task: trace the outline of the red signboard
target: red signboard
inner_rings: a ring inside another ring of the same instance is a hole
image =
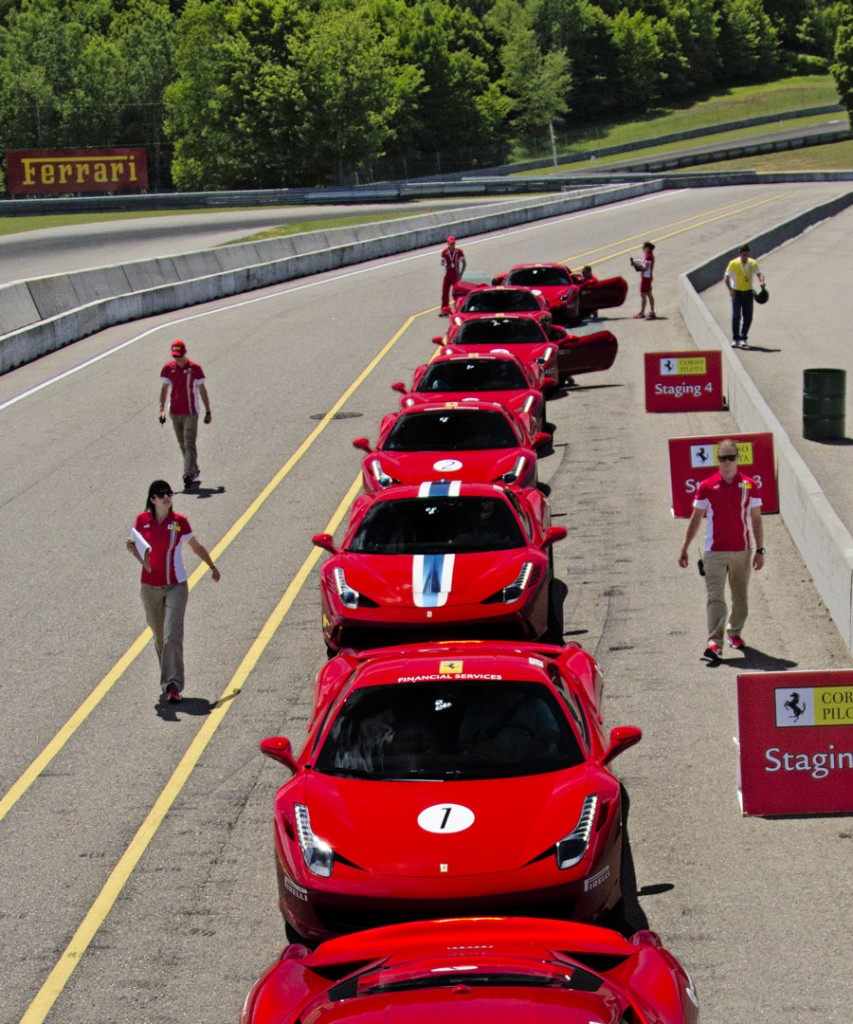
[[[111,148],[105,149],[42,150],[6,151],[6,174],[8,191],[12,195],[26,195],[131,192],[145,191],[148,187],[146,152],[144,148]]]
[[[756,481],[762,501],[762,514],[779,513],[778,491],[775,472],[775,457],[772,433],[763,433],[670,438],[669,443],[672,507],[673,514],[677,519],[691,516],[696,491],[700,482],[718,470],[717,443],[725,437],[734,436],[738,443],[740,471]]]
[[[689,353],[679,352],[653,352],[645,354],[645,372],[646,412],[675,412],[720,411],[725,407],[722,385],[722,358],[719,349]]]
[[[743,813],[759,815],[853,813],[853,670],[822,671],[744,674],[737,677],[740,788]]]

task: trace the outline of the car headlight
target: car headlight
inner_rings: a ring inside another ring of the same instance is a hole
[[[527,464],[527,460],[525,456],[519,456],[510,470],[500,474],[497,480],[512,484],[522,478]]]
[[[307,868],[313,873],[322,877],[331,877],[334,863],[334,852],[329,844],[315,836],[311,828],[309,812],[307,807],[301,803],[294,806],[297,836],[300,848]]]
[[[549,346],[546,350],[544,356],[546,366],[554,357],[555,351],[553,347]]]
[[[557,867],[561,870],[571,868],[580,862],[587,850],[595,819],[598,802],[598,794],[591,794],[586,797],[577,823],[573,830],[556,844],[556,855]]]
[[[361,607],[378,607],[377,603],[354,589],[347,584],[344,572],[341,567],[336,567],[333,571],[333,578],[336,591],[341,602],[346,608],[353,609]]]
[[[500,603],[512,603],[520,599],[525,589],[537,582],[542,572],[536,569],[533,562],[525,562],[515,580],[509,585],[498,591],[485,600],[483,604]]]
[[[566,302],[574,298],[574,292],[570,291],[560,296],[560,302]]]
[[[370,468],[375,480],[380,487],[387,487],[399,482],[387,474],[383,469],[379,459],[373,459],[370,464]]]

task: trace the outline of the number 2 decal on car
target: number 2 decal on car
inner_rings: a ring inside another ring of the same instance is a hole
[[[464,831],[472,825],[475,819],[473,811],[463,805],[453,804],[437,804],[424,809],[418,816],[417,822],[422,829],[429,832],[439,834],[446,834]]]

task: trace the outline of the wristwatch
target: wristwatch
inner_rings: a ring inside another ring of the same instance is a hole
[[[765,553],[765,549],[764,547],[760,547],[756,549],[756,554],[759,554],[763,556]]]

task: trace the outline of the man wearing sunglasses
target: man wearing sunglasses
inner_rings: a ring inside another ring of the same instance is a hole
[[[748,587],[751,569],[761,570],[765,555],[761,499],[756,481],[738,470],[738,442],[728,437],[717,444],[718,471],[699,484],[678,561],[682,569],[688,565],[688,547],[700,529],[702,519],[706,519],[706,532],[702,555],[706,588],[708,635],[704,656],[714,660],[722,657],[727,616],[728,644],[735,649],[743,648],[742,630],[748,613]],[[726,602],[725,587],[727,578],[731,594],[731,613],[729,617]]]

